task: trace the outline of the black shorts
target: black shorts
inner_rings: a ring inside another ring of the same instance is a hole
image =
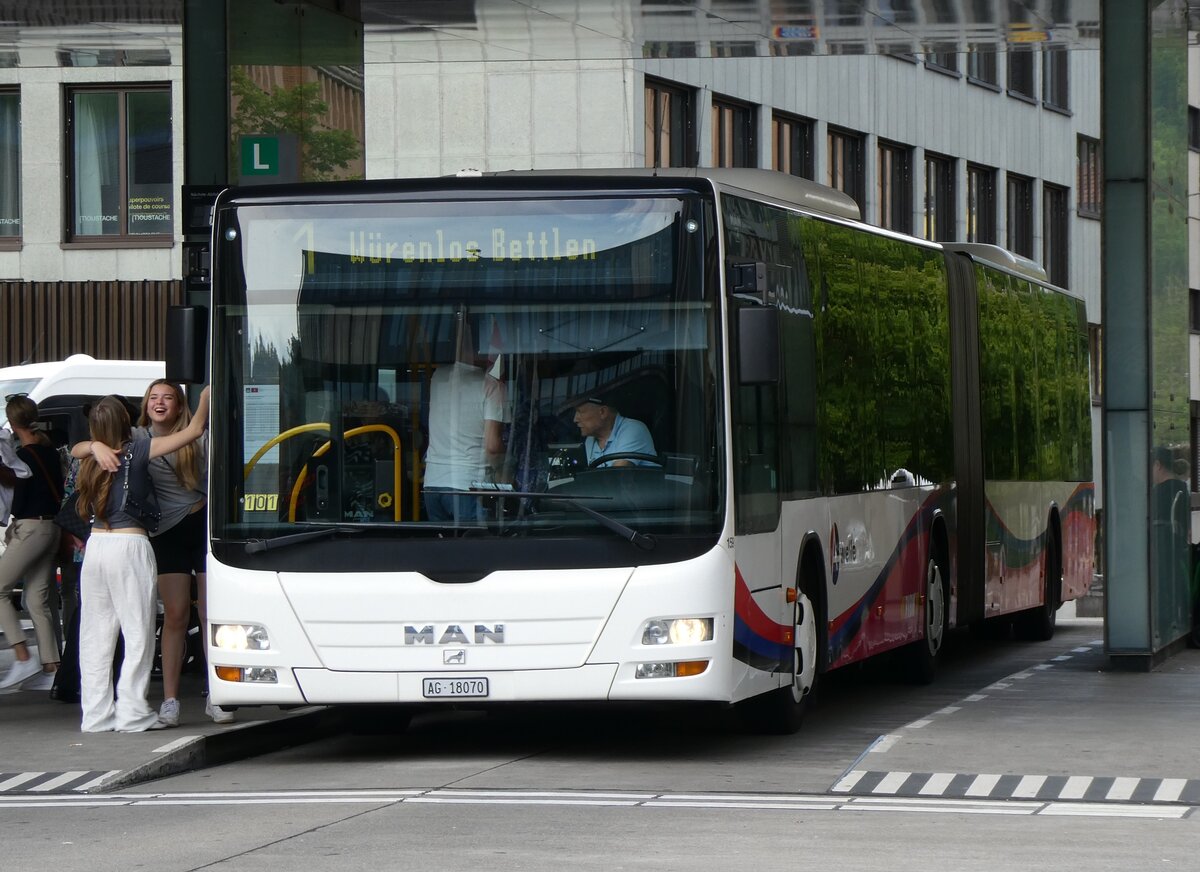
[[[206,512],[203,508],[185,516],[179,523],[158,535],[150,537],[157,564],[158,575],[179,573],[188,574],[205,572],[206,550]]]

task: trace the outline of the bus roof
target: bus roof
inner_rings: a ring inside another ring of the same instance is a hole
[[[1043,284],[1050,284],[1049,279],[1043,267],[1031,259],[1013,253],[999,246],[981,243],[957,242],[943,242],[942,247],[947,251],[962,254],[977,262],[984,262],[1001,268],[1005,270],[1037,281]]]

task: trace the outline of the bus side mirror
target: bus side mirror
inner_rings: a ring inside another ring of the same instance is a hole
[[[737,313],[737,340],[739,383],[745,385],[778,384],[780,379],[779,310],[773,307],[747,306],[739,309]]]
[[[171,306],[167,312],[165,373],[167,379],[175,383],[202,384],[206,382],[205,359],[207,332],[207,309],[203,307],[185,306]]]

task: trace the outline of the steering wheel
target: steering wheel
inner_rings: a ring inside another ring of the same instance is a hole
[[[657,455],[653,455],[637,452],[619,452],[606,455],[601,455],[588,464],[588,469],[596,469],[606,464],[616,460],[639,460],[652,462],[657,467],[661,467],[661,460]]]

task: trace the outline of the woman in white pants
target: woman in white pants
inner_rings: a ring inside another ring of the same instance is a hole
[[[107,396],[93,405],[88,421],[93,442],[80,442],[71,449],[83,462],[77,479],[80,517],[94,518],[81,573],[80,669],[81,673],[82,732],[110,731],[134,732],[163,727],[146,698],[154,652],[157,566],[142,518],[126,498],[127,482],[149,483],[149,460],[173,452],[197,439],[204,432],[208,411],[208,388],[204,388],[196,414],[184,430],[148,439],[131,439],[130,417],[122,400]],[[120,451],[116,470],[106,469],[93,455],[94,442]],[[124,658],[114,701],[112,667],[118,633],[124,636]],[[137,487],[127,490],[136,495]]]

